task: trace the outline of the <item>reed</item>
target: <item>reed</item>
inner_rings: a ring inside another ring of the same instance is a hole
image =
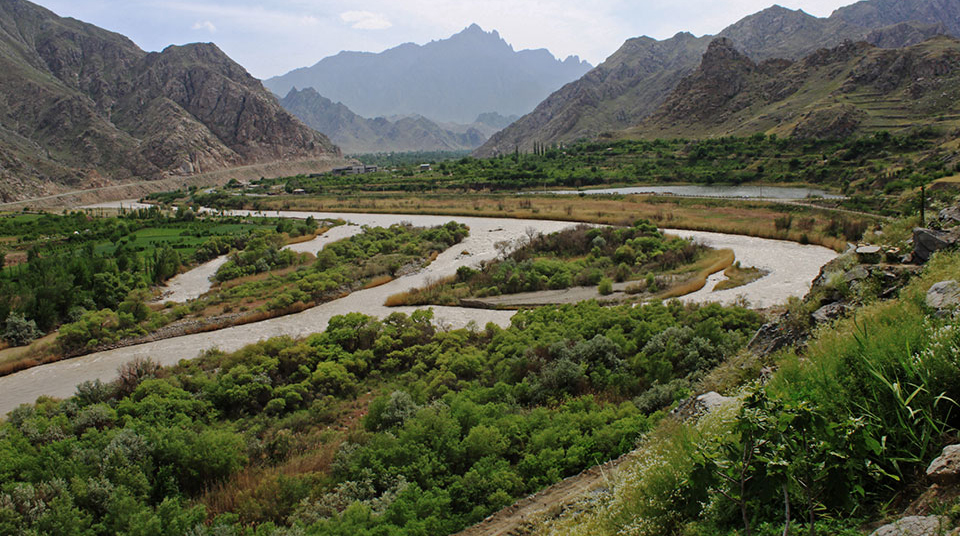
[[[678,297],[684,296],[700,290],[704,287],[709,276],[726,269],[732,265],[735,259],[735,255],[733,251],[728,249],[717,250],[716,254],[707,262],[710,262],[690,279],[682,283],[673,286],[659,294],[656,298],[665,300]]]

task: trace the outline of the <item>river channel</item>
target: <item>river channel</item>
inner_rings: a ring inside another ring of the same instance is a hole
[[[254,214],[298,218],[332,219],[342,218],[352,225],[334,228],[335,234],[297,245],[299,251],[319,249],[333,237],[351,234],[363,225],[382,226],[405,222],[418,226],[435,226],[454,220],[470,226],[470,234],[464,241],[445,251],[425,269],[378,287],[359,291],[299,313],[205,333],[199,333],[101,352],[36,367],[0,378],[0,416],[21,404],[32,402],[42,395],[64,398],[73,395],[76,384],[89,380],[109,381],[115,378],[119,365],[134,358],[148,357],[165,366],[196,357],[202,351],[213,348],[229,352],[251,343],[277,336],[301,337],[324,329],[332,316],[355,312],[380,317],[396,312],[411,313],[415,307],[386,308],[383,304],[388,296],[454,274],[459,266],[474,266],[498,256],[498,242],[520,242],[530,233],[550,233],[572,227],[574,222],[442,216],[344,213],[232,211],[238,215]],[[728,303],[742,296],[754,307],[763,307],[781,303],[791,296],[803,296],[824,264],[836,257],[836,252],[819,246],[725,234],[675,230],[666,230],[672,234],[691,237],[711,247],[731,248],[744,266],[754,266],[770,271],[769,275],[753,283],[730,291],[710,292],[715,281],[699,292],[685,297],[687,301],[718,301]],[[481,327],[490,321],[505,327],[515,312],[455,307],[433,307],[435,323],[455,329],[473,323]]]

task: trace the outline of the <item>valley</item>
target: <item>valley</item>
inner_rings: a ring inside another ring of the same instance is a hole
[[[933,536],[960,532],[960,129],[960,0],[799,0],[732,20],[752,9],[743,2],[596,3],[473,2],[311,4],[298,1],[104,4],[95,0],[0,0],[0,536],[415,536],[434,535]]]

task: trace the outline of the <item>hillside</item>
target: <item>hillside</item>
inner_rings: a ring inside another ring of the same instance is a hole
[[[265,86],[280,96],[294,88],[314,88],[320,94],[336,102],[341,102],[360,116],[370,117],[417,114],[435,121],[471,123],[482,113],[496,112],[504,116],[526,114],[553,91],[586,73],[592,66],[572,56],[561,62],[545,49],[516,51],[495,32],[485,32],[475,24],[449,38],[422,45],[407,43],[380,53],[352,52],[345,51],[317,63],[265,81]]]
[[[866,43],[846,43],[832,49],[823,49],[799,61],[771,60],[757,63],[738,51],[731,40],[720,38],[711,43],[697,71],[683,80],[656,113],[625,133],[627,137],[657,138],[666,137],[706,137],[749,134],[757,132],[804,137],[841,137],[855,133],[899,129],[920,124],[933,124],[954,128],[960,119],[960,40],[941,36],[904,49],[880,49]]]
[[[73,19],[64,18],[25,0],[8,0],[0,5],[0,114],[0,199],[5,201],[98,186],[132,178],[157,179],[173,175],[189,175],[237,166],[297,159],[316,159],[339,155],[339,150],[323,135],[313,131],[287,113],[261,84],[211,43],[170,47],[158,53],[146,53],[125,37]]]
[[[465,127],[463,133],[449,130],[422,116],[409,116],[391,120],[381,117],[369,119],[357,115],[342,103],[335,103],[319,94],[312,87],[300,91],[293,87],[280,102],[284,108],[311,128],[324,133],[346,153],[351,154],[380,152],[441,151],[471,150],[481,145],[489,137],[474,127]]]
[[[614,54],[580,79],[565,86],[542,102],[536,109],[493,137],[474,153],[479,157],[509,153],[517,149],[530,150],[534,142],[550,144],[594,137],[603,132],[622,130],[637,124],[657,110],[683,78],[694,71],[713,37],[681,33],[669,39],[658,41],[648,37],[630,39]],[[856,9],[869,10],[884,16],[858,16],[850,11],[837,13],[826,19],[776,6],[747,17],[721,31],[717,36],[731,39],[742,52],[755,61],[777,58],[799,59],[823,47],[834,47],[847,40],[864,40],[883,47],[893,48],[914,44],[945,30],[952,31],[960,17],[943,20],[914,22],[914,17],[927,12],[951,18],[952,9],[932,9],[932,3],[960,7],[960,0],[912,0],[893,2],[869,0]]]

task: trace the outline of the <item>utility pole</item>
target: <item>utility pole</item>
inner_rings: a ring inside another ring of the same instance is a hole
[[[925,227],[925,185],[921,184],[920,191],[920,227]]]

